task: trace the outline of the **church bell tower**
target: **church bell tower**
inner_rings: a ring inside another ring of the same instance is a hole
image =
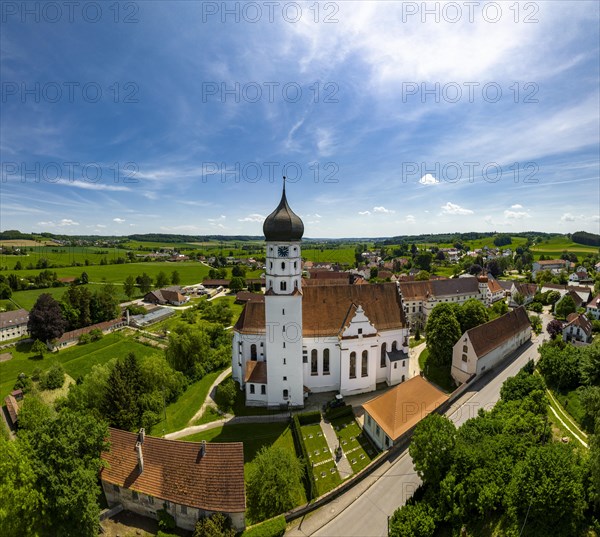
[[[267,362],[267,406],[287,405],[291,407],[300,407],[304,405],[302,350],[302,297],[301,278],[302,274],[301,255],[301,239],[304,232],[303,221],[292,211],[287,202],[284,177],[283,191],[279,205],[266,219],[263,226],[266,243],[266,280],[265,307],[266,341],[265,358]]]

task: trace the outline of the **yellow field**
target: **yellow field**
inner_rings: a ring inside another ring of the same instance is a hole
[[[11,240],[0,240],[0,246],[25,247],[31,247],[43,245],[52,246],[56,246],[59,244],[51,240],[37,241],[27,239],[15,239]]]

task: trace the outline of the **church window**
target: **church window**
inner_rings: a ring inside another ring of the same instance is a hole
[[[330,361],[329,350],[327,347],[323,352],[323,374],[325,375],[329,375],[330,373]]]
[[[378,437],[380,434],[380,429],[379,425],[376,425],[376,433]]]
[[[467,355],[463,353],[462,356],[462,360],[463,362],[467,362]]]
[[[297,290],[298,286],[298,282],[296,279],[294,282],[294,286]]]
[[[368,375],[368,351],[364,350],[362,353],[361,375],[363,377],[369,376]]]
[[[252,384],[249,385],[250,389],[250,394],[254,394],[255,392],[255,386]]]
[[[287,376],[283,376],[283,381],[287,381]]]
[[[286,348],[286,342],[283,342],[283,348]]]
[[[402,375],[402,377],[401,381],[404,382],[405,380],[405,375]]]
[[[463,345],[463,351],[464,353],[468,352],[468,348],[467,345]]]
[[[297,269],[297,262],[294,262],[294,269]]]
[[[386,358],[387,348],[387,344],[385,341],[381,346],[380,366],[381,367],[386,367]]]
[[[271,261],[270,263],[270,269],[274,268],[273,267],[273,263]]]
[[[285,281],[281,281],[283,282],[280,282],[280,289],[281,291],[285,291],[287,290],[287,286]]]
[[[308,363],[308,352],[306,348],[304,347],[302,352],[303,354],[303,363]]]
[[[397,351],[397,341],[394,341],[392,344],[392,352]]]
[[[252,344],[251,347],[251,359],[252,361],[256,361],[257,359],[257,348],[256,344]]]
[[[363,329],[361,328],[358,329],[358,333],[360,336],[363,332]]]
[[[289,391],[288,389],[284,389],[283,392],[283,397],[284,399],[288,399],[289,395]]]
[[[281,269],[284,270],[285,270],[285,264],[283,261],[281,264]]]
[[[266,387],[265,385],[261,385],[261,395],[266,395]]]
[[[285,333],[286,329],[285,325],[283,325],[282,328],[282,332]]]
[[[349,372],[349,378],[354,379],[352,378],[356,378],[356,355],[355,351],[350,353]]]
[[[394,365],[394,369],[397,369],[397,362],[395,362]]]
[[[282,315],[285,315],[285,309],[282,309]]]
[[[286,365],[286,358],[283,358],[283,365]]]
[[[371,419],[370,415],[367,414],[366,417],[367,425],[371,426]]]
[[[311,375],[313,376],[318,375],[318,358],[317,351],[318,350],[314,349],[311,352]]]

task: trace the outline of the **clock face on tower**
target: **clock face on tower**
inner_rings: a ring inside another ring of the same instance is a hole
[[[279,246],[278,249],[278,256],[281,257],[288,257],[289,253],[289,247],[287,246]]]

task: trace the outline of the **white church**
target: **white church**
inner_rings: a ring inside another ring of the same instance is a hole
[[[302,285],[301,241],[304,231],[303,221],[288,206],[284,184],[282,197],[278,206],[265,220],[263,229],[266,240],[266,289],[264,300],[248,301],[234,328],[232,356],[233,378],[244,388],[247,406],[302,407],[308,394],[312,392],[337,391],[343,395],[357,394],[375,390],[377,383],[397,384],[409,379],[409,329],[398,288],[395,283],[359,285]]]

